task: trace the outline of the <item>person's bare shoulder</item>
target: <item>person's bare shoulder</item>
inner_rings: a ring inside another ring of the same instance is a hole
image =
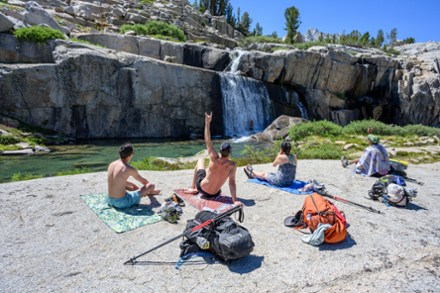
[[[229,168],[232,172],[232,170],[236,170],[237,166],[235,162],[234,161],[230,161],[229,166]]]

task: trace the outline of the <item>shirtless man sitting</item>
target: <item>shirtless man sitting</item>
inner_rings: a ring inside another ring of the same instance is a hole
[[[195,167],[193,179],[191,188],[186,189],[185,191],[192,194],[201,193],[206,198],[214,197],[220,195],[223,184],[228,180],[229,182],[229,187],[232,199],[235,204],[241,204],[241,202],[237,200],[236,191],[236,183],[235,179],[236,169],[236,164],[228,159],[231,152],[231,145],[228,143],[223,143],[220,148],[220,156],[215,150],[211,141],[210,126],[212,119],[212,111],[209,115],[205,112],[205,122],[204,137],[210,160],[209,165],[207,170],[205,170],[205,163],[204,159],[199,159]]]
[[[119,151],[120,159],[109,164],[107,176],[108,184],[108,204],[117,208],[127,208],[140,203],[141,197],[156,195],[160,193],[160,190],[155,189],[155,185],[151,183],[140,175],[136,169],[128,164],[134,155],[134,151],[132,145],[127,143],[121,146]],[[128,180],[130,176],[135,179],[143,185],[140,189],[137,185]]]

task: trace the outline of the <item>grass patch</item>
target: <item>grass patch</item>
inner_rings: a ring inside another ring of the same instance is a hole
[[[135,161],[131,162],[131,165],[137,169],[142,170],[166,171],[177,170],[190,169],[194,168],[195,164],[195,162],[183,162],[171,163],[155,157],[147,157],[140,161]]]
[[[274,47],[271,49],[272,53],[278,51],[285,51],[293,49],[291,47],[283,46],[277,46],[275,47]]]
[[[30,180],[39,178],[43,178],[43,175],[37,174],[26,173],[22,173],[18,172],[19,173],[14,173],[11,178],[12,183],[13,182],[20,181]]]
[[[55,39],[65,39],[64,35],[61,31],[53,29],[48,27],[42,26],[31,26],[33,27],[28,27],[17,29],[19,30],[14,31],[14,35],[15,35],[17,39],[35,42],[42,43],[48,41],[46,40]]]
[[[140,0],[139,2],[144,5],[147,4],[152,4],[156,1],[154,0]]]
[[[107,47],[97,44],[95,44],[89,41],[81,39],[75,38],[70,38],[69,40],[73,42],[81,43],[82,44],[89,45],[101,48],[105,48]]]
[[[15,145],[16,144],[10,145],[1,145],[0,143],[0,152],[7,151],[9,151],[20,150],[21,148]]]
[[[296,48],[302,50],[306,50],[310,48],[310,47],[317,46],[326,46],[329,44],[325,42],[321,42],[317,41],[315,42],[297,43],[293,43],[292,45]]]
[[[319,144],[308,147],[302,148],[298,148],[294,149],[299,159],[322,159],[326,160],[335,159],[340,159],[342,155],[342,149],[340,146],[332,144]]]
[[[78,168],[66,170],[59,171],[54,175],[56,176],[60,176],[73,175],[89,173],[94,172],[94,171],[89,168],[83,167],[82,168]]]
[[[24,11],[25,9],[19,6],[14,5],[6,3],[8,2],[6,1],[0,1],[0,10],[4,10],[2,9],[5,8],[5,10],[18,12],[20,11]]]
[[[186,42],[186,37],[183,32],[183,31],[174,25],[169,24],[161,21],[151,21],[144,24],[137,24],[131,25],[127,24],[120,26],[120,32],[124,33],[128,31],[135,31],[137,35],[146,35],[169,40],[173,40],[182,42]]]
[[[269,36],[249,36],[245,38],[241,43],[242,46],[247,46],[254,43],[283,43],[283,41],[281,39]]]

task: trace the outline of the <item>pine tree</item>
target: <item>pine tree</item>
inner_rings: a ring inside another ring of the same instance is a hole
[[[263,29],[258,22],[257,22],[254,29],[254,33],[252,33],[256,36],[262,36],[263,34]]]
[[[241,32],[246,36],[250,34],[249,29],[252,22],[252,20],[249,15],[248,12],[244,12],[244,13],[239,24],[239,28],[238,28],[240,32]]]
[[[299,12],[297,8],[293,6],[286,9],[284,14],[286,22],[285,25],[286,25],[285,30],[287,31],[286,42],[291,44],[294,43],[294,38],[301,23],[299,19]]]
[[[225,14],[227,23],[231,25],[231,26],[235,28],[237,24],[236,21],[236,19],[233,12],[233,8],[231,4],[229,3],[228,3]]]
[[[382,47],[384,40],[384,31],[381,29],[380,29],[377,34],[375,43],[375,47],[380,48]]]
[[[393,28],[390,32],[389,37],[388,35],[390,45],[393,47],[397,40],[397,28]]]

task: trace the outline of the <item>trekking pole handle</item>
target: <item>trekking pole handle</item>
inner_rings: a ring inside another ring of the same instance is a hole
[[[191,229],[193,230],[190,231],[194,232],[202,228],[207,226],[213,222],[214,222],[214,219],[210,219],[198,225]]]
[[[236,212],[237,211],[242,209],[242,205],[237,205],[221,214],[198,225],[191,229],[193,230],[190,231],[194,232],[200,229],[209,225],[214,222],[219,220]]]

